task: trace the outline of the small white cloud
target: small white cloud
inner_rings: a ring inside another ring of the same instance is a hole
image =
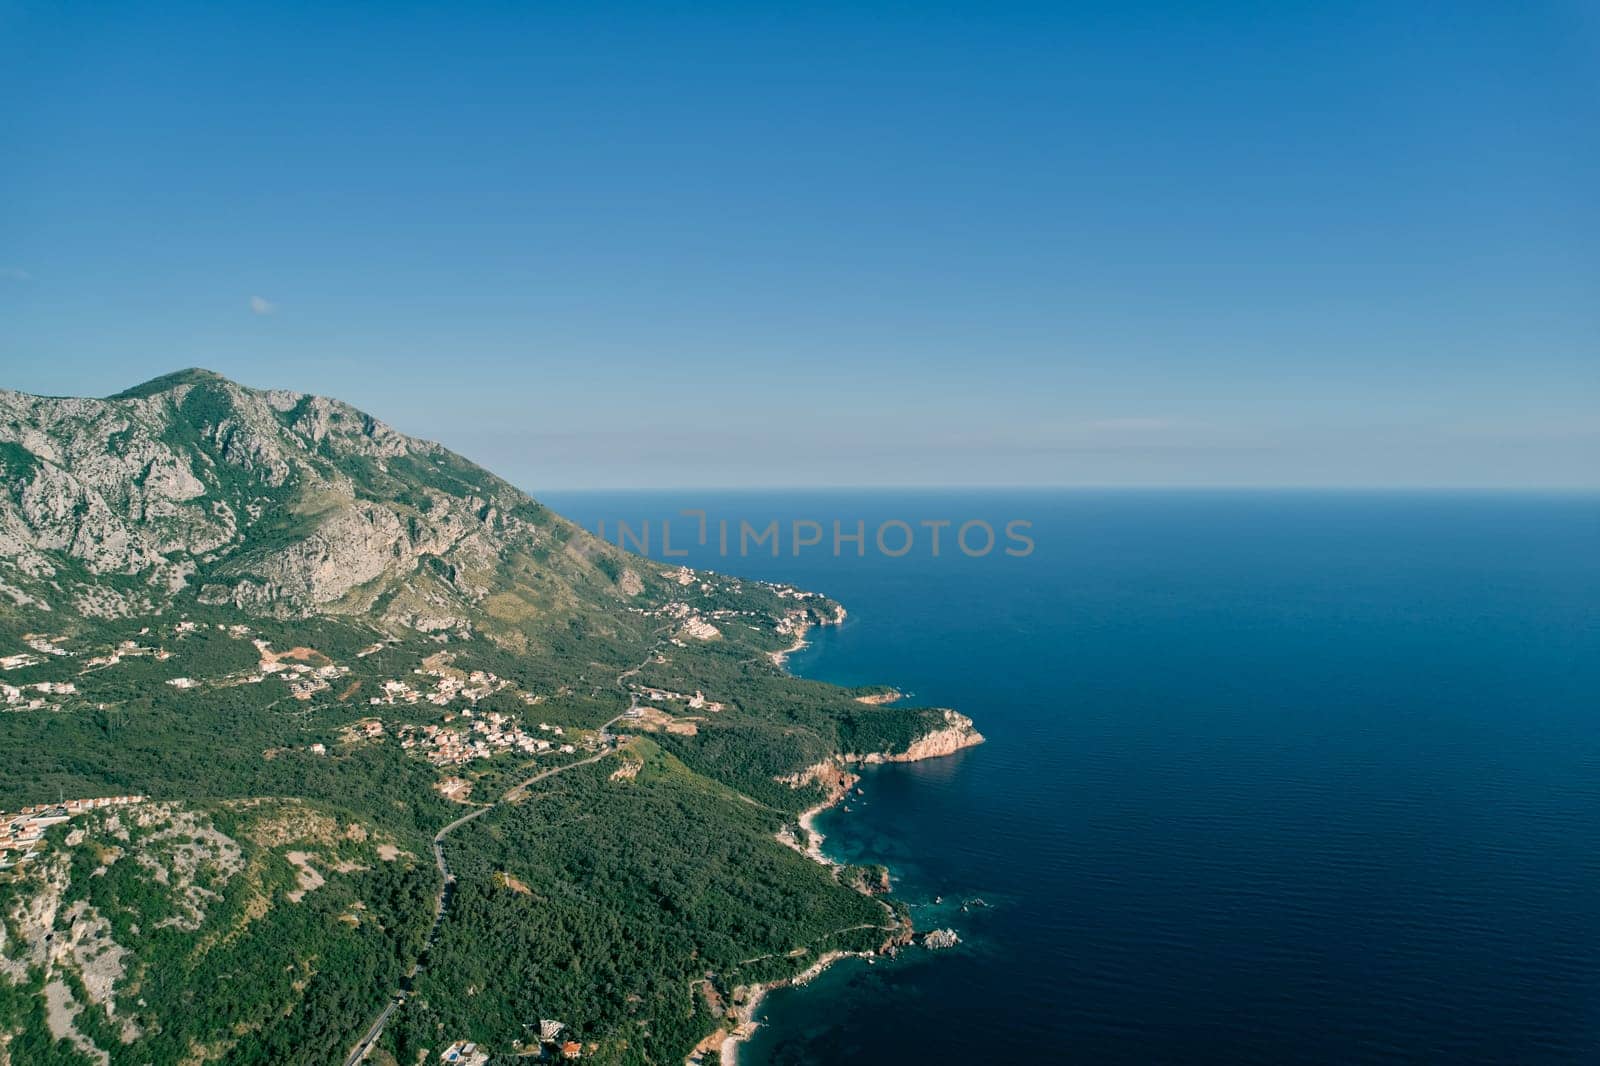
[[[13,267],[0,267],[0,280],[26,283],[33,280],[31,273],[21,268]]]
[[[249,302],[249,307],[252,312],[257,315],[269,315],[275,312],[277,308],[275,304],[258,295],[251,295]]]

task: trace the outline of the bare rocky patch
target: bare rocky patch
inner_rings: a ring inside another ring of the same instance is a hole
[[[128,815],[140,829],[155,830],[140,837],[134,858],[158,883],[170,887],[173,901],[181,912],[160,921],[156,928],[173,927],[192,932],[201,927],[211,902],[220,898],[218,890],[245,866],[243,853],[238,843],[192,812],[169,804],[148,804]]]
[[[311,865],[310,861],[313,857],[309,852],[292,850],[286,853],[285,858],[296,870],[298,888],[287,893],[287,897],[291,902],[300,903],[308,893],[322,887],[326,882],[326,878]]]
[[[120,1025],[122,1043],[130,1043],[141,1035],[140,1029],[131,1019],[118,1017],[115,988],[125,975],[130,952],[113,939],[111,924],[95,907],[82,899],[73,903],[62,916],[71,924],[57,948],[58,956],[68,956],[74,965],[91,1001],[103,1008],[108,1021]]]
[[[66,1041],[84,1054],[105,1066],[109,1066],[111,1056],[76,1028],[76,1019],[85,1007],[77,1002],[68,986],[61,979],[57,978],[47,982],[44,988],[46,1019],[50,1033],[57,1039]]]

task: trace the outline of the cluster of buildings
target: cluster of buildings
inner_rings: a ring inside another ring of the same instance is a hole
[[[65,656],[71,654],[67,649],[61,646],[59,642],[66,639],[64,636],[51,637],[46,635],[29,633],[23,635],[23,642],[33,651],[16,653],[0,658],[0,670],[8,671],[27,668],[41,664],[46,660],[42,656]]]
[[[349,673],[349,668],[328,662],[318,666],[289,654],[273,653],[269,642],[259,639],[252,641],[259,653],[258,676],[251,676],[250,681],[264,680],[268,676],[279,676],[290,686],[291,694],[298,700],[309,700],[315,693],[329,688],[332,681]],[[315,658],[326,658],[319,655]]]
[[[489,1055],[471,1041],[455,1041],[439,1055],[440,1061],[455,1066],[485,1066],[489,1061]]]
[[[241,624],[226,625],[218,622],[215,626],[216,631],[224,632],[237,639],[242,639],[249,636],[253,632],[249,626]],[[174,625],[174,632],[181,635],[196,632],[203,628],[202,624],[191,621],[180,621]],[[141,635],[148,634],[150,631],[148,627],[140,631]]]
[[[811,623],[808,614],[803,610],[791,610],[778,620],[775,626],[776,633],[781,636],[802,636],[810,627]]]
[[[770,616],[761,610],[738,610],[730,608],[718,608],[707,611],[695,608],[685,602],[675,601],[654,610],[640,613],[674,619],[682,623],[678,636],[701,640],[714,639],[722,634],[717,625],[742,620],[748,625],[752,622],[760,622]],[[777,632],[781,635],[800,635],[811,623],[807,609],[798,607],[790,609],[777,621]],[[770,586],[779,598],[801,600],[815,598],[817,594],[799,591],[786,586]],[[671,643],[684,647],[682,639],[672,639]]]
[[[133,640],[125,640],[107,654],[90,658],[85,663],[85,668],[98,668],[116,665],[126,658],[144,656],[151,656],[158,661],[166,661],[172,654],[164,648],[160,649],[142,646]]]
[[[455,1066],[485,1066],[490,1060],[489,1054],[473,1042],[463,1040],[454,1042],[441,1052],[438,1061]],[[560,1041],[555,1035],[541,1042],[552,1044],[564,1059],[575,1060],[581,1057],[584,1049],[582,1044],[574,1040]],[[551,1023],[540,1023],[545,1026]],[[554,1023],[559,1027],[561,1023]]]
[[[71,654],[68,650],[61,646],[59,642],[65,640],[65,636],[50,637],[42,634],[25,634],[23,638],[25,644],[37,652],[47,655],[62,656]]]
[[[711,640],[721,636],[721,631],[710,622],[699,616],[693,616],[686,621],[681,632],[685,636],[699,640]]]
[[[328,689],[330,685],[329,679],[322,677],[310,677],[306,678],[294,678],[289,680],[291,695],[296,699],[304,701],[310,699],[314,693]],[[322,669],[337,671],[343,669],[338,667],[326,667]]]
[[[415,704],[425,702],[444,707],[459,697],[474,704],[497,691],[507,688],[510,683],[487,671],[476,670],[468,674],[446,668],[430,668],[425,666],[413,671],[418,675],[433,678],[434,684],[431,690],[416,687],[403,680],[388,680],[382,683],[382,695],[369,698],[369,705]],[[532,702],[532,697],[523,693],[525,702]]]
[[[50,656],[62,657],[80,655],[62,646],[67,637],[25,633],[23,640],[32,651],[0,657],[0,670],[9,671],[40,665]],[[11,709],[41,709],[48,705],[44,699],[27,697],[29,691],[39,695],[74,695],[79,692],[72,682],[46,682],[22,686],[0,685],[0,699]],[[84,660],[83,672],[115,666],[125,659],[148,656],[158,661],[166,661],[172,654],[164,648],[145,646],[132,639],[122,641],[107,652]],[[200,628],[196,622],[185,621],[175,624],[175,632],[181,635],[193,632]],[[199,683],[189,678],[177,678],[166,682],[178,688],[194,688]],[[218,630],[225,630],[236,636],[248,634],[248,627],[217,625]],[[141,636],[150,634],[151,628],[140,629]]]
[[[341,738],[346,744],[355,743],[363,740],[372,741],[380,740],[385,732],[384,723],[378,719],[365,719],[344,728],[341,732]]]
[[[230,685],[262,683],[270,677],[277,677],[287,684],[293,697],[302,701],[310,699],[315,693],[329,689],[332,681],[350,673],[349,668],[335,664],[310,649],[298,649],[285,653],[274,652],[268,640],[254,639],[253,643],[259,655],[256,671],[231,676],[218,684]],[[181,689],[191,689],[199,686],[201,681],[188,677],[170,678],[165,684]],[[251,629],[241,625],[226,626],[219,624],[215,628],[239,639],[249,636]],[[178,622],[175,628],[180,634],[194,632],[199,628],[195,622]],[[164,650],[155,654],[160,659],[167,658],[169,653]],[[123,649],[133,647],[132,642],[124,642]],[[320,665],[308,660],[323,660]]]
[[[641,611],[646,615],[664,617],[681,622],[680,634],[669,642],[680,647],[685,646],[680,636],[700,640],[716,639],[722,632],[699,611],[688,604],[680,601],[675,601],[666,604],[652,611]],[[710,617],[730,616],[736,612],[722,611],[713,611]]]
[[[634,690],[640,699],[652,702],[684,701],[689,709],[719,712],[726,708],[722,702],[708,700],[700,690],[691,695],[650,687],[636,687]]]
[[[0,657],[0,670],[9,671],[38,665],[45,661],[45,656],[66,657],[80,654],[63,646],[66,636],[53,636],[29,633],[23,636],[23,641],[32,651]],[[108,653],[85,659],[85,668],[100,668],[115,665],[127,657],[150,656],[165,661],[172,654],[164,649],[142,646],[133,640],[124,640]],[[173,630],[180,635],[195,632],[201,627],[191,620],[176,623]],[[240,625],[224,626],[219,624],[216,628],[238,637],[249,634],[248,627]],[[138,632],[142,637],[151,633],[151,627],[144,627]]]
[[[44,831],[50,826],[64,822],[80,814],[104,808],[131,805],[147,798],[140,794],[67,800],[56,804],[34,805],[25,807],[15,814],[0,812],[0,869],[8,868],[36,854],[42,842]]]
[[[46,661],[45,656],[75,656],[81,654],[62,646],[67,637],[25,633],[23,639],[31,651],[0,657],[0,672],[37,666]],[[141,645],[134,639],[122,641],[107,652],[84,659],[83,672],[111,667],[129,658],[149,656],[157,661],[166,661],[173,654],[165,648]],[[25,702],[24,693],[30,690],[41,694],[69,695],[78,693],[76,687],[68,682],[44,682],[33,685],[0,686],[0,699],[14,708]],[[270,662],[262,643],[257,641],[264,651],[260,675],[247,677],[244,681],[259,682],[269,673],[285,669],[310,673],[310,667],[294,667]],[[248,626],[216,624],[215,628],[237,638],[247,637],[252,632]],[[180,620],[172,629],[180,637],[203,629],[200,623]],[[198,687],[199,681],[185,677],[168,680],[168,684],[180,689]],[[38,709],[46,705],[44,701],[35,699],[20,709]],[[152,633],[150,626],[139,630],[140,637]],[[309,687],[303,694],[297,691],[301,698],[307,698],[314,689]],[[324,668],[336,672],[344,672],[339,668]]]
[[[78,690],[73,682],[61,682],[44,681],[18,686],[0,683],[0,697],[8,708],[16,710],[35,710],[44,708],[49,704],[43,697],[53,695],[63,696],[76,694]]]
[[[478,717],[465,710],[461,716],[474,719],[461,728],[431,724],[419,726],[407,724],[398,726],[395,731],[403,749],[420,751],[435,766],[457,765],[508,751],[536,754],[553,750],[571,754],[576,749],[570,744],[557,745],[549,740],[535,737],[523,730],[515,720],[497,712]],[[539,728],[560,737],[562,728],[541,723]]]

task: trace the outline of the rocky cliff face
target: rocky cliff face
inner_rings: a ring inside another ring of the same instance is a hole
[[[560,601],[563,585],[592,584],[620,597],[608,569],[594,566],[611,551],[508,484],[434,443],[409,438],[340,401],[285,391],[249,389],[202,370],[166,376],[108,399],[42,397],[0,390],[0,605],[102,617],[153,613],[188,599],[287,619],[316,613],[378,613],[388,622],[424,630],[465,629],[484,622],[484,599],[515,586],[514,573],[532,563],[559,580],[543,589],[546,600]],[[502,618],[551,606],[527,588],[524,605],[498,611]]]
[[[893,762],[911,762],[950,755],[961,749],[981,744],[985,739],[974,727],[969,717],[948,709],[943,712],[945,725],[916,739],[902,752],[881,752],[845,755],[845,761],[866,764]]]
[[[824,794],[823,806],[830,806],[840,801],[861,779],[847,768],[852,765],[913,762],[950,755],[962,749],[983,743],[985,739],[974,727],[970,717],[946,708],[943,713],[943,725],[924,734],[899,752],[848,753],[836,755],[794,773],[775,777],[776,781],[796,789],[812,786],[819,788]]]
[[[817,763],[793,774],[779,776],[774,779],[795,789],[813,785],[823,790],[827,797],[827,803],[831,804],[842,798],[847,791],[858,783],[859,776],[847,770],[837,761],[831,758]]]

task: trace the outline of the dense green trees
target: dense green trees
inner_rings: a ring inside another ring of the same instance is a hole
[[[883,941],[890,917],[884,906],[835,882],[828,871],[771,840],[783,817],[693,773],[648,743],[634,749],[646,758],[637,778],[615,781],[610,761],[576,769],[541,784],[521,803],[476,821],[449,844],[459,883],[450,914],[396,1037],[402,1060],[420,1046],[436,1046],[439,1035],[474,1038],[504,1049],[539,1017],[562,1019],[582,1039],[600,1044],[599,1062],[679,1062],[715,1021],[692,984],[705,979],[724,993],[740,984],[792,975],[827,950],[869,948]]]
[[[360,824],[296,802],[178,808],[184,821],[160,820],[141,826],[136,812],[100,812],[51,829],[49,851],[0,884],[0,914],[6,914],[13,959],[38,961],[18,946],[17,903],[59,890],[57,936],[68,936],[71,920],[104,919],[106,937],[122,951],[114,1021],[88,991],[78,969],[56,965],[48,976],[64,983],[81,1005],[73,1026],[123,1066],[189,1061],[199,1044],[225,1050],[227,1063],[319,1065],[338,1060],[371,1013],[375,989],[392,988],[419,952],[431,915],[435,879],[431,864],[414,856],[380,857]],[[88,1062],[69,1043],[52,1041],[41,1006],[46,974],[31,964],[27,982],[0,981],[0,1017],[17,1033],[12,1062]],[[288,894],[301,885],[286,852],[306,847],[326,880],[296,900]],[[263,825],[281,819],[285,825],[309,824],[309,842],[275,839],[295,830],[271,829],[272,847],[256,842]],[[74,847],[64,841],[71,830],[85,835]],[[351,830],[330,837],[324,824]],[[64,861],[65,877],[49,871]]]
[[[653,575],[631,611],[576,608],[551,625],[528,622],[522,642],[477,640],[442,645],[418,633],[386,633],[359,619],[268,620],[192,605],[183,631],[174,618],[144,623],[78,619],[66,637],[75,655],[6,673],[8,684],[72,678],[80,693],[40,711],[0,713],[0,809],[66,796],[137,792],[193,805],[245,846],[247,873],[220,885],[199,930],[163,925],[178,912],[172,891],[126,857],[97,873],[98,851],[73,851],[72,891],[104,913],[133,960],[118,993],[142,1035],[123,1045],[119,1023],[85,1010],[79,1029],[112,1054],[114,1066],[177,1063],[199,1046],[226,1049],[221,1062],[258,1064],[338,1062],[423,952],[438,883],[429,855],[431,834],[463,811],[433,789],[442,772],[392,741],[341,745],[340,730],[374,712],[394,724],[438,722],[443,711],[427,703],[370,708],[365,698],[444,648],[461,670],[488,670],[512,683],[478,709],[564,725],[572,738],[627,708],[627,683],[706,695],[721,711],[669,704],[672,714],[695,719],[695,733],[638,737],[626,759],[644,759],[636,778],[612,780],[619,759],[575,769],[537,785],[521,804],[496,809],[447,841],[457,887],[413,996],[383,1039],[400,1062],[457,1038],[475,1038],[504,1053],[542,1016],[563,1019],[609,1063],[676,1062],[719,1021],[703,989],[725,997],[734,986],[791,976],[828,950],[869,948],[883,941],[890,911],[858,890],[870,880],[852,873],[846,884],[772,838],[821,792],[778,780],[838,753],[899,750],[940,722],[938,711],[860,704],[857,693],[784,675],[767,656],[792,640],[773,624],[795,605],[764,586],[718,580],[681,586]],[[293,904],[285,901],[296,880],[282,848],[250,843],[252,813],[228,802],[247,797],[292,797],[399,843],[414,859],[386,863],[354,844],[336,855],[352,868]],[[309,701],[294,699],[279,680],[243,684],[259,657],[248,639],[215,628],[243,621],[278,650],[308,645],[350,671]],[[40,1006],[42,974],[17,985],[0,978],[0,1016],[30,1063],[89,1061],[49,1035]],[[450,771],[475,782],[474,803],[493,798],[531,772],[574,757],[505,755]],[[721,639],[669,641],[679,623],[657,609],[673,599],[717,615]],[[125,639],[170,652],[85,671],[84,659]],[[13,649],[33,624],[0,614],[0,642]],[[0,912],[28,886],[0,875]],[[507,579],[538,586],[538,570],[508,563]],[[189,690],[165,684],[178,676],[204,681]]]

